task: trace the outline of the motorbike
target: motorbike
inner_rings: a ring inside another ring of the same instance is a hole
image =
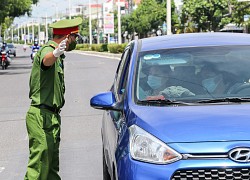
[[[38,49],[34,49],[31,55],[31,58],[33,64],[34,58],[35,56],[38,51]]]
[[[1,54],[1,63],[0,63],[2,67],[3,71],[5,69],[7,69],[7,68],[10,64],[11,60],[7,52],[6,51],[2,51]]]

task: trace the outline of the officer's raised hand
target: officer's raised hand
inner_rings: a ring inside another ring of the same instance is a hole
[[[52,66],[58,58],[59,57],[63,54],[66,49],[67,51],[67,46],[68,40],[67,35],[63,35],[65,36],[55,39],[54,40],[55,42],[59,44],[52,52],[46,54],[43,59],[43,65],[46,67]]]
[[[53,55],[56,57],[58,57],[63,54],[67,46],[67,44],[68,38],[67,38],[63,40],[62,40],[58,47],[53,51]]]

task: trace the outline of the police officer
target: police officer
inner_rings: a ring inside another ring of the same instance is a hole
[[[30,77],[30,89],[29,96],[31,100],[31,105],[26,116],[26,125],[29,138],[29,148],[30,152],[28,165],[26,174],[24,180],[57,180],[61,179],[58,173],[59,171],[59,155],[60,129],[61,119],[59,113],[64,104],[64,94],[65,90],[64,81],[64,51],[70,51],[75,49],[76,43],[78,36],[78,27],[82,20],[81,18],[77,18],[69,20],[64,19],[50,25],[53,30],[53,40],[47,42],[39,51],[35,57]]]

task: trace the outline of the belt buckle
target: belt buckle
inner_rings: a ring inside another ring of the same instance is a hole
[[[60,109],[55,109],[55,113],[59,114],[61,111]]]

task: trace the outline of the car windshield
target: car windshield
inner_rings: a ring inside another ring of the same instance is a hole
[[[210,102],[206,100],[222,99],[223,100],[233,98],[250,98],[250,46],[217,46],[215,47],[197,47],[183,48],[160,50],[143,52],[139,53],[136,71],[135,86],[134,90],[135,98],[139,102],[162,100],[180,101],[183,102]],[[218,101],[210,101],[214,103]]]
[[[15,45],[11,44],[6,45],[9,47],[7,48],[14,48],[14,46]]]

